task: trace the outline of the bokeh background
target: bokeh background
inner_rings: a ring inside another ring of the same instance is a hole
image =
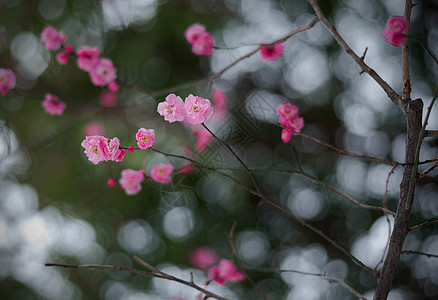
[[[279,61],[265,62],[257,54],[241,62],[212,83],[202,80],[263,43],[272,41],[311,21],[315,14],[305,0],[178,0],[115,0],[99,1],[77,0],[0,0],[0,67],[12,69],[18,75],[15,93],[0,98],[0,299],[193,299],[199,293],[178,283],[148,279],[138,275],[104,270],[69,270],[44,267],[45,262],[77,264],[108,264],[140,268],[131,258],[136,255],[169,273],[188,279],[191,271],[200,285],[207,280],[206,274],[191,267],[189,257],[190,250],[207,245],[222,257],[232,259],[232,253],[225,235],[236,220],[235,242],[240,259],[269,299],[355,299],[344,287],[320,278],[278,271],[284,269],[327,274],[344,280],[367,297],[371,297],[376,281],[327,242],[268,205],[258,205],[259,199],[247,193],[232,181],[212,172],[198,169],[188,176],[174,175],[171,184],[166,187],[147,179],[138,195],[128,197],[120,187],[108,188],[105,182],[127,168],[150,170],[154,164],[165,162],[181,167],[182,160],[147,151],[130,152],[122,163],[101,163],[95,166],[87,160],[80,145],[87,125],[95,121],[102,125],[108,138],[117,136],[124,145],[135,145],[135,134],[140,127],[156,129],[156,149],[179,155],[184,144],[193,147],[196,137],[181,124],[168,124],[156,113],[156,106],[171,91],[184,98],[190,93],[212,99],[212,89],[222,89],[227,96],[229,113],[209,126],[234,149],[255,172],[257,180],[265,194],[324,232],[372,268],[380,262],[388,236],[388,222],[382,214],[353,206],[334,193],[302,177],[265,169],[296,169],[298,165],[309,174],[338,188],[362,203],[381,206],[390,166],[340,155],[310,140],[295,136],[290,144],[282,144],[275,109],[280,103],[289,102],[298,106],[305,121],[304,133],[352,152],[402,162],[404,158],[405,123],[402,113],[371,78],[363,73],[340,48],[321,23],[287,40],[283,57]],[[355,52],[361,55],[368,46],[366,60],[396,91],[401,92],[401,49],[384,42],[381,34],[389,15],[403,15],[404,1],[341,0],[320,2],[323,10]],[[77,69],[74,59],[62,67],[38,40],[42,29],[49,24],[63,31],[74,48],[84,45],[99,47],[103,56],[114,61],[121,87],[117,94],[119,106],[112,108],[101,108],[98,100],[103,90],[92,85],[87,74]],[[438,295],[438,258],[403,254],[389,299],[436,299]],[[438,67],[418,43],[411,42],[412,99],[422,98],[427,108],[438,77]],[[420,39],[438,55],[438,7],[435,0],[417,2],[412,14],[411,35]],[[438,217],[437,170],[419,181],[411,219],[412,225]],[[199,57],[193,54],[183,35],[186,28],[193,23],[203,23],[213,35],[218,47],[211,57]],[[409,233],[403,249],[438,254],[438,237],[435,225]],[[203,151],[195,154],[194,159],[217,168],[241,168],[235,159],[217,142],[213,142]],[[248,280],[221,287],[211,283],[211,290],[233,299],[258,299]],[[57,95],[69,105],[63,117],[47,116],[40,104],[47,92]],[[388,208],[396,209],[402,170],[396,167],[388,183]],[[437,138],[427,138],[423,144],[420,160],[438,157]],[[244,171],[228,172],[249,186],[251,182]],[[432,111],[429,128],[438,129],[437,108]]]

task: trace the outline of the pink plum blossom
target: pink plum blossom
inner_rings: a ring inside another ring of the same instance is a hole
[[[98,62],[93,65],[89,71],[90,77],[93,84],[97,86],[104,86],[108,84],[116,79],[116,70],[111,60],[106,58],[102,58],[98,60]]]
[[[107,181],[107,186],[112,187],[116,186],[117,183],[115,179],[113,178],[109,178]]]
[[[407,21],[404,17],[397,16],[393,16],[388,19],[388,20],[382,35],[385,41],[395,46],[399,46],[403,44],[404,39],[403,32],[408,26],[408,22]]]
[[[115,92],[119,89],[119,85],[117,81],[113,81],[108,84],[108,89],[113,92]]]
[[[171,174],[173,170],[173,166],[168,164],[161,163],[153,167],[152,168],[150,172],[150,178],[159,183],[165,184],[169,184],[170,182],[170,174]]]
[[[64,65],[65,65],[69,62],[68,61],[69,56],[63,52],[61,52],[56,54],[56,60],[57,60],[59,64]]]
[[[206,29],[204,25],[198,24],[194,24],[190,26],[189,26],[184,33],[184,35],[187,41],[191,44],[192,44],[197,40],[200,35],[206,32]]]
[[[54,51],[58,50],[61,46],[67,39],[67,38],[62,32],[58,32],[54,27],[49,25],[50,26],[45,27],[41,33],[40,38],[40,39],[44,44],[45,48],[48,50]]]
[[[213,109],[209,100],[191,94],[185,99],[184,108],[186,114],[187,120],[190,124],[200,124],[208,120],[212,113],[213,113]]]
[[[122,149],[120,149],[120,140],[116,137],[112,139],[107,138],[106,140],[107,150],[105,160],[120,161],[122,161],[126,152],[126,150]]]
[[[221,110],[226,109],[226,97],[225,93],[221,90],[219,89],[217,89],[213,91],[213,97],[215,105],[215,107]]]
[[[279,123],[288,129],[282,129],[281,138],[284,143],[286,143],[290,141],[293,135],[293,131],[299,132],[302,128],[304,124],[303,118],[299,117],[298,112],[298,107],[295,106],[289,103],[282,103],[277,108],[277,113],[279,117]]]
[[[89,161],[90,161],[94,164],[107,160],[108,150],[107,144],[107,140],[105,137],[96,135],[94,136],[87,136],[83,142],[82,141],[81,146],[85,148],[84,154],[85,153]]]
[[[85,126],[83,132],[85,136],[102,135],[104,135],[104,128],[100,123],[96,122],[92,122]]]
[[[155,136],[154,131],[155,130],[151,129],[140,128],[136,134],[136,136],[137,144],[140,149],[146,149],[151,148],[155,141]]]
[[[180,97],[175,95],[176,94],[169,94],[164,102],[159,103],[157,109],[158,113],[162,116],[164,116],[164,119],[169,122],[172,123],[176,121],[180,121],[184,120],[185,116],[184,103]]]
[[[209,269],[220,262],[220,257],[212,250],[208,247],[200,247],[195,249],[190,252],[189,257],[191,263],[193,267],[197,268],[205,272]]]
[[[284,47],[282,43],[276,43],[276,44],[264,46],[262,46],[260,50],[260,54],[262,58],[263,59],[268,61],[272,60],[276,60],[280,58],[282,56],[283,50]]]
[[[14,72],[9,69],[6,69],[0,68],[0,91],[1,95],[5,95],[7,94],[9,90],[14,88],[16,84],[16,80]]]
[[[78,68],[85,71],[90,71],[99,61],[100,52],[98,48],[96,47],[92,47],[85,46],[81,47],[76,50],[77,62]]]
[[[100,104],[105,107],[113,107],[117,105],[118,103],[118,98],[117,94],[114,93],[107,90],[102,90],[102,91],[99,95],[98,99]]]
[[[129,146],[128,149],[129,152],[134,152],[134,146]]]
[[[196,137],[195,149],[198,151],[203,151],[208,145],[212,140],[213,136],[204,128],[202,127],[198,127],[200,128],[195,128],[192,130],[192,134]]]
[[[130,169],[126,169],[121,172],[121,178],[119,179],[119,183],[121,186],[125,191],[127,195],[133,195],[138,194],[141,190],[142,189],[141,184],[145,179],[145,175],[143,170],[139,170],[137,171]]]
[[[241,281],[245,279],[244,275],[239,271],[232,261],[224,259],[222,259],[219,264],[220,265],[212,267],[208,270],[208,274],[209,278],[221,285],[225,285],[228,282],[234,282]]]
[[[193,42],[192,46],[192,50],[196,55],[200,55],[211,56],[214,45],[214,39],[212,35],[206,32],[201,34],[200,34],[198,38]]]
[[[46,112],[51,115],[62,115],[64,110],[66,109],[66,105],[64,102],[60,101],[58,97],[55,95],[48,93],[45,96],[44,100],[42,103],[42,105]]]

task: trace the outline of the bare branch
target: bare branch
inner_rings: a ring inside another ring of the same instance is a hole
[[[428,226],[433,225],[438,223],[438,220],[433,220],[431,221],[427,221],[417,225],[410,228],[409,227],[409,231],[413,231],[421,228],[425,226]]]
[[[400,253],[402,254],[413,254],[422,255],[426,256],[430,258],[438,258],[438,255],[425,253],[424,252],[409,250],[405,250]]]
[[[435,163],[435,164],[427,169],[419,175],[419,179],[423,178],[424,177],[429,173],[435,169],[438,165],[438,163]]]
[[[410,38],[406,37],[403,42],[402,49],[402,78],[403,86],[402,101],[406,102],[410,100],[411,86],[410,82],[409,59],[409,39]],[[407,21],[408,27],[404,30],[405,35],[409,35],[410,19],[412,7],[412,0],[407,0],[405,3],[404,17]]]
[[[425,133],[425,137],[438,137],[438,130],[426,130]]]

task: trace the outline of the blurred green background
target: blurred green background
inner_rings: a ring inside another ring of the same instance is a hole
[[[277,269],[290,269],[330,275],[344,280],[367,297],[371,297],[376,281],[332,246],[279,211],[249,194],[234,182],[214,172],[198,169],[188,176],[173,175],[171,185],[164,186],[147,179],[138,195],[128,197],[120,187],[108,188],[105,182],[127,168],[150,170],[153,165],[164,162],[180,167],[183,161],[148,151],[129,152],[122,163],[102,162],[95,166],[86,159],[81,146],[86,125],[96,121],[103,126],[106,138],[118,137],[124,146],[135,145],[135,134],[140,127],[155,129],[157,149],[180,156],[184,145],[194,148],[195,138],[183,124],[165,122],[155,108],[171,91],[184,99],[189,93],[211,99],[213,89],[222,89],[228,98],[228,115],[208,125],[255,171],[257,181],[265,194],[328,235],[373,269],[381,260],[388,235],[388,223],[383,215],[353,206],[336,194],[301,176],[276,172],[271,169],[303,170],[317,179],[338,188],[362,203],[381,206],[390,166],[343,156],[307,139],[294,135],[291,144],[282,144],[275,109],[280,103],[289,102],[298,106],[305,121],[304,133],[352,152],[402,162],[404,158],[405,123],[403,115],[372,80],[344,53],[321,24],[288,40],[282,59],[267,63],[257,54],[243,61],[211,83],[203,79],[265,42],[273,41],[301,26],[309,24],[315,15],[305,0],[190,0],[155,0],[59,1],[1,0],[0,31],[0,67],[12,69],[18,76],[15,92],[0,98],[1,137],[0,151],[0,298],[6,299],[192,299],[200,293],[179,284],[115,271],[59,269],[44,267],[45,262],[77,264],[108,264],[140,268],[132,259],[133,254],[172,274],[188,279],[195,271],[195,282],[202,286],[207,276],[190,265],[189,254],[192,249],[207,245],[224,258],[233,259],[225,234],[237,220],[235,243],[240,259],[269,299],[355,299],[343,286],[319,278],[281,272]],[[321,7],[356,53],[361,55],[368,46],[366,60],[396,91],[401,92],[401,49],[385,43],[380,36],[389,15],[403,15],[404,1],[321,1]],[[74,56],[65,67],[58,64],[54,54],[44,49],[38,38],[42,30],[48,24],[64,32],[75,49],[84,45],[99,47],[103,56],[113,60],[121,86],[117,94],[119,105],[110,109],[99,105],[99,96],[104,89],[92,85],[88,75],[76,67]],[[403,255],[389,299],[436,299],[438,295],[438,259],[415,255]],[[438,77],[438,68],[419,44],[411,42],[412,99],[422,98],[427,108]],[[410,34],[426,43],[438,55],[438,7],[436,1],[421,1],[414,7]],[[411,225],[438,217],[437,170],[420,180],[411,217]],[[213,34],[217,47],[211,57],[196,57],[182,34],[193,23],[201,23]],[[242,168],[233,156],[217,142],[212,142],[204,151],[196,153],[193,159],[217,168]],[[435,225],[408,234],[404,249],[438,254],[438,238]],[[210,284],[209,289],[232,299],[255,299],[259,297],[248,281],[221,286]],[[56,94],[69,105],[62,117],[47,115],[40,105],[45,93]],[[396,168],[388,183],[388,209],[396,209],[402,168]],[[438,157],[437,138],[425,139],[420,160]],[[252,183],[244,171],[225,171],[248,186]],[[438,115],[435,107],[429,123],[431,129],[438,129]],[[431,164],[420,167],[423,172]]]

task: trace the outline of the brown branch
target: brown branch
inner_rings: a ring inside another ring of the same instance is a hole
[[[438,255],[425,253],[424,252],[409,250],[404,250],[400,253],[403,254],[413,254],[422,255],[426,256],[430,258],[438,258]]]
[[[425,133],[425,137],[438,137],[438,130],[426,130]]]
[[[339,45],[344,49],[346,53],[352,57],[352,58],[361,69],[364,72],[368,73],[382,88],[386,93],[391,100],[397,105],[399,105],[401,101],[401,97],[390,87],[388,83],[383,80],[375,71],[366,64],[364,62],[350,47],[340,35],[336,29],[333,25],[324,15],[321,9],[318,4],[318,0],[308,0],[308,1],[314,10],[318,18],[326,27],[330,32]]]
[[[405,37],[403,42],[402,49],[402,80],[403,84],[402,101],[406,102],[410,100],[411,86],[410,81],[409,58],[409,37]],[[407,21],[408,26],[404,32],[405,35],[409,35],[410,20],[411,12],[413,6],[411,0],[407,0],[405,3],[404,17]]]
[[[257,291],[262,298],[266,300],[267,300],[267,298],[262,291],[256,282],[249,275],[241,263],[238,257],[236,249],[233,242],[234,233],[235,227],[236,229],[237,222],[234,222],[230,231],[230,233],[226,232],[225,233],[226,235],[235,260],[239,267],[239,268],[245,276]]]
[[[271,45],[277,43],[281,43],[285,41],[295,35],[303,31],[307,30],[311,28],[319,21],[316,17],[315,19],[311,21],[308,25],[300,27],[291,32],[285,36],[276,40],[269,44],[265,44],[261,45],[254,50],[242,56],[234,61],[230,64],[225,67],[221,70],[215,73],[208,76],[207,80],[212,81],[213,81],[222,75],[228,70],[239,63],[240,62],[248,58],[257,53],[260,49],[262,47],[266,45]]]
[[[435,164],[427,169],[419,175],[419,179],[423,178],[424,177],[429,173],[435,169],[438,165],[438,163],[435,163]]]
[[[411,232],[415,230],[419,229],[425,226],[433,225],[438,223],[438,220],[433,220],[431,221],[427,221],[417,225],[410,228],[409,229],[410,233]]]
[[[57,267],[69,268],[80,269],[110,269],[142,275],[147,277],[151,277],[164,279],[181,283],[182,284],[196,289],[205,294],[209,297],[221,300],[228,300],[225,298],[207,290],[197,285],[192,281],[190,282],[168,274],[158,270],[155,268],[149,265],[151,268],[151,270],[157,270],[151,273],[131,268],[117,266],[111,265],[97,265],[93,264],[81,265],[71,265],[52,263],[46,263],[45,266],[52,267],[50,266]],[[146,262],[142,261],[142,265],[148,265]],[[137,262],[142,260],[140,258],[136,257]]]

